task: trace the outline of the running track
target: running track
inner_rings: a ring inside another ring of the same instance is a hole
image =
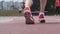
[[[45,17],[46,21],[46,23],[44,24],[39,23],[38,20],[37,16],[34,16],[35,20],[35,24],[31,25],[27,25],[25,24],[25,20],[23,16],[19,17],[8,17],[14,20],[6,22],[3,23],[0,23],[0,34],[60,34],[60,16],[47,16]]]

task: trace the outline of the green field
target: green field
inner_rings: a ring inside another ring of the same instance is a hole
[[[23,13],[19,14],[18,10],[0,10],[0,16],[17,16],[24,15],[22,14]]]

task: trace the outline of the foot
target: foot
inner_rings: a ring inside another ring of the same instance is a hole
[[[26,20],[26,24],[34,24],[34,19],[30,10],[31,9],[27,7],[25,8],[24,9],[24,16]]]
[[[41,23],[45,23],[44,14],[45,13],[40,13],[39,18],[39,22]]]

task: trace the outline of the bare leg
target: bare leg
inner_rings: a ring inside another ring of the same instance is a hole
[[[25,3],[25,7],[30,7],[33,3],[33,1],[31,0],[26,0]]]
[[[40,0],[40,11],[39,16],[39,20],[41,23],[45,23],[44,14],[44,12],[47,0]]]
[[[40,0],[40,11],[43,12],[44,12],[47,0]]]

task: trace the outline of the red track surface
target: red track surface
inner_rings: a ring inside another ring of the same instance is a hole
[[[44,24],[42,24],[38,22],[38,19],[35,15],[34,19],[35,17],[35,24],[31,25],[27,25],[25,24],[25,20],[23,16],[21,17],[9,17],[13,19],[14,20],[6,23],[0,23],[0,34],[60,34],[60,16],[47,16],[45,17],[46,21],[46,23]]]

